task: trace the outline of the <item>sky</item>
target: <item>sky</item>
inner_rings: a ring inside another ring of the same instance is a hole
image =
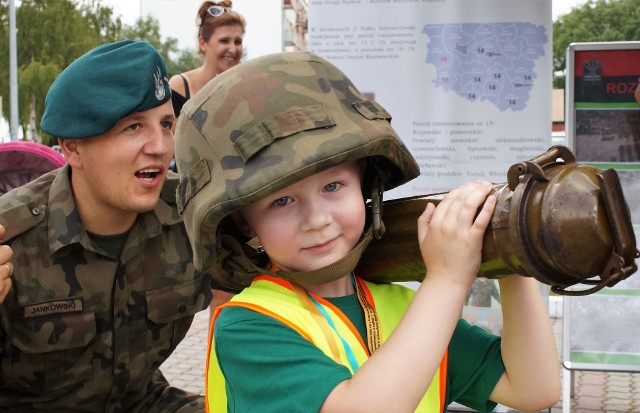
[[[552,20],[555,21],[558,16],[566,14],[570,12],[573,8],[581,5],[587,2],[584,0],[552,0]]]

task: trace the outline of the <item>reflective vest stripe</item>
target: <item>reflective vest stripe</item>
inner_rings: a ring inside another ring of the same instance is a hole
[[[446,389],[448,366],[448,351],[446,351],[441,362],[439,370],[439,384],[440,382],[439,388],[440,392],[439,396],[440,402],[440,413],[445,411]]]
[[[357,329],[353,324],[344,314],[344,313],[327,300],[314,294],[313,293],[314,298],[315,298],[323,305],[332,309],[335,314],[345,325],[349,329],[353,336],[358,342],[360,348],[369,356],[370,356],[369,350],[366,345],[362,338]]]

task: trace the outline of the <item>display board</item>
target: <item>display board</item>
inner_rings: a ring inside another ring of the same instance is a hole
[[[453,1],[309,0],[308,49],[331,61],[347,74],[359,89],[382,105],[393,117],[392,124],[420,165],[422,176],[385,194],[386,199],[447,191],[470,180],[484,179],[499,183],[506,181],[506,171],[515,163],[530,159],[546,151],[551,141],[552,28],[550,0],[459,0]]]
[[[567,50],[566,107],[566,127],[568,144],[575,154],[577,162],[591,165],[603,169],[613,169],[618,172],[631,215],[636,237],[640,226],[640,107],[634,95],[640,78],[640,42],[572,43]],[[564,368],[572,370],[640,371],[640,276],[637,272],[615,286],[587,296],[564,297],[563,352],[562,356]]]

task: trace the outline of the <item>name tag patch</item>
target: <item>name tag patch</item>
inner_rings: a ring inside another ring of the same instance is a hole
[[[71,299],[54,301],[26,306],[24,308],[26,318],[55,314],[82,311],[83,307],[81,298],[73,298]]]

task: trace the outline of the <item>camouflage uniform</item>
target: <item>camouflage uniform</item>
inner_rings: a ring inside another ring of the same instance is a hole
[[[500,296],[499,291],[494,280],[485,278],[477,278],[472,285],[470,289],[468,304],[471,305],[481,307],[492,307],[492,298],[496,299],[499,304],[500,300]]]
[[[73,200],[69,178],[69,167],[65,166],[0,197],[0,223],[8,229],[5,240],[14,250],[13,288],[0,309],[0,410],[12,412],[42,411],[133,412],[203,411],[202,398],[169,386],[159,369],[188,331],[195,313],[207,307],[210,300],[209,277],[196,270],[192,263],[192,254],[182,220],[175,210],[175,179],[167,179],[161,198],[154,210],[139,215],[129,234],[119,257],[110,256],[90,239],[82,225]]]

